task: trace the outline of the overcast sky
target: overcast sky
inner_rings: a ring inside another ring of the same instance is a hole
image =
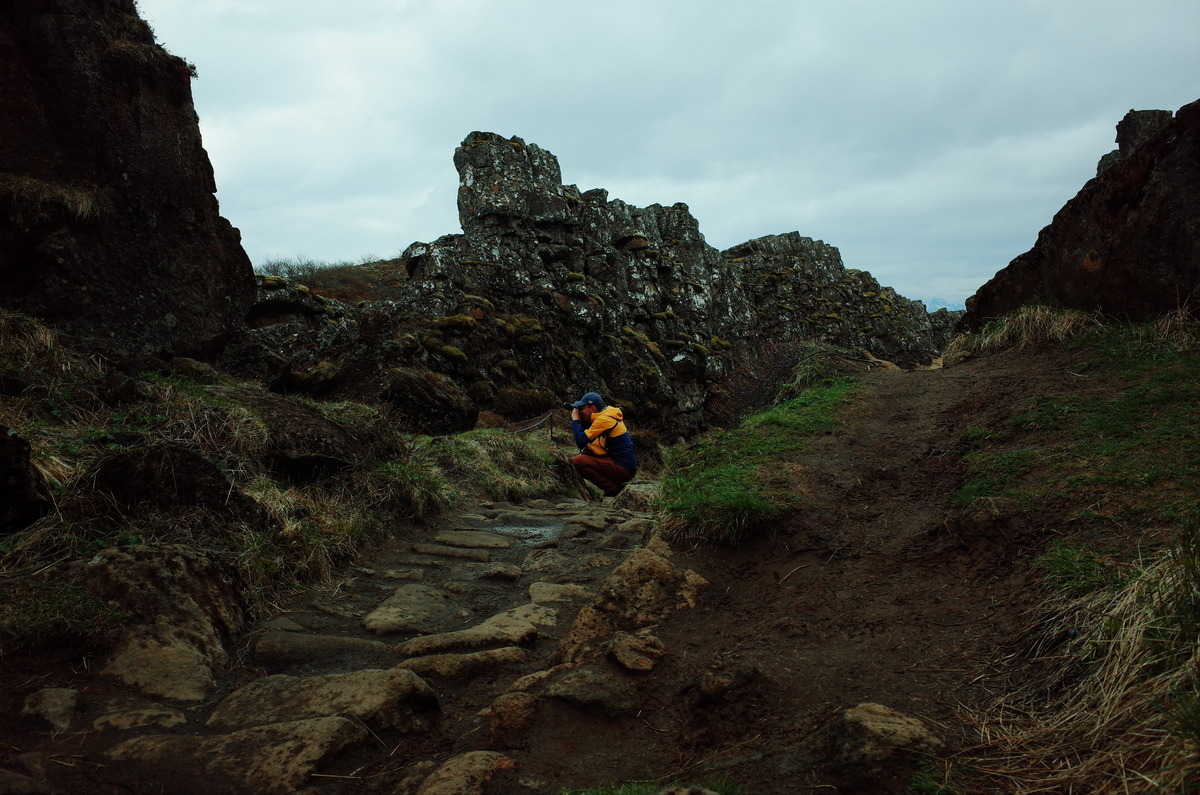
[[[239,229],[253,263],[294,256],[331,261],[394,257],[410,243],[459,232],[453,150],[473,130],[523,137],[558,156],[565,182],[637,205],[687,203],[710,245],[723,249],[762,235],[795,231],[839,247],[846,267],[865,270],[910,298],[962,301],[1032,243],[1057,210],[1094,175],[1097,160],[1114,147],[1115,125],[1130,108],[1174,110],[1200,97],[1200,0],[639,0],[341,0],[138,0],[139,9],[166,48],[197,66],[193,92],[223,214]]]

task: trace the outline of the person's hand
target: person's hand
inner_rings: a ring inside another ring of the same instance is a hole
[[[571,413],[571,418],[573,421],[580,420],[581,416],[580,412],[578,408],[574,408]]]

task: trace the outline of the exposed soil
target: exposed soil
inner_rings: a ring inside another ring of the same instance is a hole
[[[952,495],[963,484],[967,429],[1001,427],[1031,396],[1080,391],[1070,354],[1059,349],[1004,354],[939,370],[906,372],[864,365],[855,403],[837,429],[814,441],[804,455],[780,465],[780,473],[804,499],[805,508],[742,549],[679,551],[672,562],[698,572],[710,582],[700,607],[675,613],[653,629],[668,653],[650,673],[620,674],[636,694],[633,715],[543,699],[532,729],[496,748],[516,762],[517,770],[497,776],[490,792],[548,792],[627,780],[698,783],[724,777],[747,793],[844,791],[829,768],[825,728],[838,712],[862,702],[877,702],[924,720],[952,752],[975,743],[963,711],[987,698],[999,682],[1001,651],[1025,628],[1036,590],[1027,565],[1044,535],[1046,522],[989,508],[955,508]],[[464,751],[491,748],[486,719],[477,716],[520,675],[550,666],[555,644],[580,606],[560,604],[559,628],[543,632],[526,662],[458,681],[438,681],[443,711],[433,732],[405,739],[379,738],[390,754],[363,745],[327,770],[332,777],[311,780],[319,792],[400,792],[420,761],[440,762]],[[306,629],[363,636],[359,618],[383,592],[373,573],[408,562],[394,544],[383,549],[354,586],[335,593],[301,595],[284,613],[320,613],[326,625]],[[621,556],[597,535],[562,539],[557,549],[577,562],[556,581],[593,585]],[[29,723],[4,721],[8,757],[29,749],[89,754],[97,738],[32,735]],[[525,573],[509,594],[490,585],[468,592],[471,610],[485,616],[519,601],[530,580],[556,579],[553,573]],[[10,660],[5,677],[9,694],[30,692],[29,668]],[[79,686],[83,679],[53,665],[38,686]],[[224,689],[263,673],[248,656]],[[347,661],[295,666],[288,673],[319,673],[354,665]],[[97,768],[90,769],[107,782],[98,792],[130,791]],[[343,610],[311,610],[321,600],[340,600]],[[462,576],[458,561],[442,565],[447,580]],[[724,688],[701,684],[705,673],[725,678]],[[535,539],[527,535],[512,554],[527,554]],[[620,512],[608,506],[591,509],[598,514]],[[554,525],[554,509],[538,520]]]

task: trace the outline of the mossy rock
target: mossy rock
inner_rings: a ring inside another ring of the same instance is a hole
[[[526,419],[538,416],[552,410],[559,408],[562,401],[552,392],[546,389],[511,387],[501,387],[492,404],[492,410],[512,420]]]
[[[388,386],[380,397],[393,406],[406,425],[421,433],[436,434],[453,433],[472,429],[479,413],[468,396],[455,381],[444,375],[432,371],[415,368],[397,368],[390,371]]]
[[[475,317],[467,314],[461,314],[457,315],[445,316],[433,320],[433,328],[442,331],[457,332],[461,333],[470,331],[474,329],[478,326],[478,322]]]
[[[438,352],[447,359],[458,364],[467,364],[470,360],[467,354],[458,347],[450,345],[444,345],[438,348]]]
[[[480,380],[471,384],[467,391],[468,396],[477,403],[484,404],[489,404],[493,402],[498,392],[496,384],[490,380]]]

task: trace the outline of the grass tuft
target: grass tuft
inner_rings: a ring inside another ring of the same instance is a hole
[[[37,577],[21,577],[0,582],[4,597],[0,602],[0,655],[31,645],[59,642],[83,641],[94,644],[102,644],[125,618],[117,610],[101,601],[81,586],[55,578]]]
[[[746,419],[737,429],[715,433],[698,442],[669,452],[666,456],[660,507],[663,536],[670,542],[693,546],[698,544],[736,546],[757,535],[770,520],[799,504],[795,494],[777,487],[776,472],[804,449],[808,437],[834,427],[841,407],[854,388],[854,379],[842,377],[825,381],[792,398]]]
[[[1088,592],[1060,591],[1042,605],[1041,612],[1056,618],[1043,623],[1031,642],[1036,664],[1048,670],[1042,687],[1010,690],[976,717],[987,755],[976,768],[1008,793],[1068,792],[1111,793],[1141,792],[1186,793],[1200,777],[1200,691],[1197,674],[1200,656],[1200,522],[1195,519],[1183,527],[1175,542],[1142,562],[1122,586]]]
[[[534,444],[528,437],[497,428],[482,428],[452,436],[435,438],[429,442],[431,452],[442,469],[459,480],[474,487],[491,499],[514,502],[566,493],[569,487],[559,476],[550,451]]]
[[[949,364],[971,355],[986,355],[1014,349],[1019,350],[1037,344],[1048,342],[1061,342],[1101,329],[1104,323],[1097,315],[1075,310],[1032,305],[1022,307],[1009,315],[990,322],[978,333],[958,335],[951,340],[944,354],[945,361]]]

